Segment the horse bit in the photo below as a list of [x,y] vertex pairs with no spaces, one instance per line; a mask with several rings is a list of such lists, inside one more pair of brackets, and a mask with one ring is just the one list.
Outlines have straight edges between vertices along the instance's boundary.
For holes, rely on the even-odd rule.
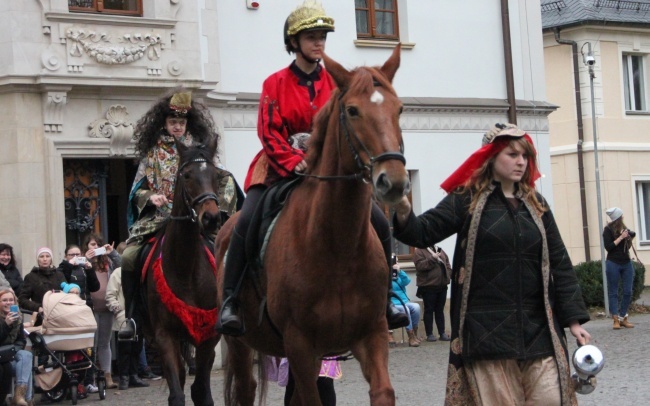
[[[202,193],[193,199],[190,199],[184,186],[181,191],[185,207],[190,214],[183,216],[170,216],[170,220],[189,220],[192,222],[196,222],[198,215],[193,207],[204,202],[207,200],[214,200],[219,207],[218,197],[215,193],[211,192]],[[180,176],[183,169],[188,165],[192,163],[207,163],[211,165],[215,165],[212,162],[204,158],[198,158],[191,160],[184,163],[179,167],[177,176]]]

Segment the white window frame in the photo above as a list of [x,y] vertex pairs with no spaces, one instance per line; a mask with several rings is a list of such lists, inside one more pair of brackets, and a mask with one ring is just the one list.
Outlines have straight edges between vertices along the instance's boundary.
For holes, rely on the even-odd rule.
[[[634,198],[633,200],[634,210],[637,215],[638,222],[631,228],[637,227],[637,238],[635,239],[637,247],[641,248],[650,249],[650,175],[632,175],[632,186]],[[643,185],[646,185],[647,189],[647,196],[643,196]],[[647,213],[643,208],[648,206]]]
[[[622,53],[622,64],[624,100],[625,108],[626,112],[648,112],[647,106],[646,73],[645,61],[646,59],[644,55],[629,53]],[[635,84],[629,79],[634,77],[634,73],[633,62],[634,58],[638,58],[638,60],[641,72],[638,76],[641,82],[639,86],[641,94],[641,106],[636,106],[636,97]]]

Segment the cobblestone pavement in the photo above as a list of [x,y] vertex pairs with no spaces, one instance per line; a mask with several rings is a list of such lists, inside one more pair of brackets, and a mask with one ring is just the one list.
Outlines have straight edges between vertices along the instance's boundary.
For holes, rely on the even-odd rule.
[[[592,336],[592,343],[601,349],[605,357],[605,367],[598,377],[598,384],[595,391],[588,395],[577,395],[580,405],[600,405],[633,406],[650,404],[650,391],[644,378],[650,376],[650,314],[634,314],[629,320],[637,325],[634,329],[613,330],[611,319],[597,319],[591,321],[585,326]],[[430,406],[443,405],[448,347],[448,343],[436,342],[432,343],[424,342],[420,348],[412,348],[402,345],[390,350],[390,368],[391,380],[396,392],[397,404],[414,406],[425,405]],[[149,388],[131,389],[125,391],[109,390],[106,400],[101,403],[97,395],[93,394],[87,399],[79,401],[79,405],[87,404],[108,405],[167,405],[167,389],[164,381],[155,381]],[[343,363],[343,377],[335,383],[338,405],[369,405],[368,387],[360,372],[357,362],[353,360]],[[212,376],[212,387],[215,405],[223,405],[223,371],[215,371]],[[284,391],[274,383],[269,383],[267,405],[282,405]],[[185,389],[187,404],[192,405],[189,391],[191,376]],[[650,305],[650,293],[646,289],[645,303]],[[570,352],[575,349],[575,340],[570,340]]]

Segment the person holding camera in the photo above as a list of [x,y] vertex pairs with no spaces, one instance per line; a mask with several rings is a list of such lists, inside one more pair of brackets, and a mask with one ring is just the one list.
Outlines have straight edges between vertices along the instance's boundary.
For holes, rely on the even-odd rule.
[[87,257],[83,255],[79,246],[74,244],[69,244],[65,250],[65,258],[62,260],[57,269],[63,273],[67,283],[75,283],[80,287],[81,291],[79,295],[91,309],[93,305],[90,293],[99,290],[100,286],[96,273]]
[[[91,297],[91,292],[97,292],[100,288],[100,284],[95,270],[91,262],[82,252],[81,248],[74,244],[69,244],[65,250],[65,257],[59,265],[58,269],[64,274],[67,283],[78,285],[80,289],[79,296],[86,301],[86,304],[93,310],[93,301]],[[85,371],[83,384],[79,387],[81,396],[84,397],[89,393],[94,393],[98,392],[98,387],[93,384],[94,378],[94,367]],[[95,352],[93,347],[93,358]]]
[[43,313],[42,303],[45,293],[51,290],[60,290],[61,283],[67,281],[63,273],[53,266],[51,249],[47,247],[38,248],[37,255],[37,266],[33,267],[30,273],[25,276],[24,282],[19,298],[20,308],[34,312]]
[[411,280],[405,272],[400,269],[399,261],[395,255],[393,255],[392,262],[393,262],[391,275],[392,277],[392,290],[394,294],[391,299],[393,304],[399,310],[403,312],[407,310],[407,313],[409,317],[409,323],[406,327],[410,347],[419,347],[420,341],[417,336],[418,325],[420,318],[420,308],[419,304],[410,301],[406,293],[406,286],[410,284]]
[[[96,291],[92,291],[90,295],[93,311],[97,325],[97,331],[95,335],[96,356],[105,376],[107,389],[115,389],[118,385],[112,380],[111,367],[112,353],[110,343],[112,335],[113,313],[106,307],[106,291],[109,279],[114,269],[121,266],[122,262],[121,257],[111,244],[106,244],[100,234],[92,233],[85,237],[82,247],[86,252],[85,256],[90,263],[99,283],[99,287]],[[95,388],[89,377],[85,388],[93,394]]]
[[569,329],[580,345],[588,344],[591,336],[581,325],[590,319],[576,274],[548,203],[535,189],[535,181],[541,176],[537,166],[537,154],[531,137],[514,125],[498,123],[484,135],[482,145],[455,170],[441,185],[447,194],[437,206],[416,216],[406,196],[394,206],[394,235],[401,242],[419,248],[425,248],[456,234],[450,302],[451,337],[445,404],[461,405],[474,404],[507,405],[522,404],[568,405],[577,403],[571,372],[565,328]]
[[[32,372],[33,360],[33,354],[29,351],[25,350],[26,341],[23,331],[23,324],[21,314],[17,304],[18,302],[14,292],[9,288],[0,288],[0,346],[14,345],[16,352],[14,356],[14,360],[9,362],[15,379],[15,386],[13,400],[11,404],[15,406],[32,404],[33,390],[33,376]],[[8,379],[11,381],[11,374],[7,378],[3,375],[1,380]]]
[[445,320],[444,311],[451,274],[451,266],[447,255],[438,245],[434,245],[425,249],[416,248],[413,257],[416,270],[416,281],[417,289],[416,296],[422,299],[424,307],[423,319],[427,341],[431,342],[438,341],[433,332],[434,313],[440,341],[450,341],[450,337],[445,333]]
[[[628,328],[633,328],[635,325],[628,321],[628,309],[631,302],[635,272],[630,256],[629,251],[632,246],[632,241],[637,234],[633,231],[628,229],[623,221],[623,211],[617,207],[613,207],[605,211],[611,221],[603,230],[603,239],[605,248],[607,252],[606,263],[606,272],[608,288],[609,308],[610,313],[613,319],[613,329]],[[619,305],[619,282],[622,282],[623,288],[623,295],[620,299],[620,308]]]

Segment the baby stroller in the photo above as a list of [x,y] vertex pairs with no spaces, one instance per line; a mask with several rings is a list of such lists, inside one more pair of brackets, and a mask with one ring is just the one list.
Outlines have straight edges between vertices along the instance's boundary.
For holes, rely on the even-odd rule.
[[35,393],[39,392],[44,393],[49,400],[57,402],[69,395],[73,405],[77,405],[78,393],[78,386],[81,372],[93,366],[97,369],[97,384],[101,401],[106,398],[106,383],[103,371],[99,370],[87,353],[87,349],[94,346],[94,337],[97,325],[92,311],[78,295],[54,291],[49,291],[44,296],[42,305],[44,310],[42,324],[35,327],[27,327],[28,338],[26,349],[30,349],[34,355],[35,365],[33,372],[35,387]]

